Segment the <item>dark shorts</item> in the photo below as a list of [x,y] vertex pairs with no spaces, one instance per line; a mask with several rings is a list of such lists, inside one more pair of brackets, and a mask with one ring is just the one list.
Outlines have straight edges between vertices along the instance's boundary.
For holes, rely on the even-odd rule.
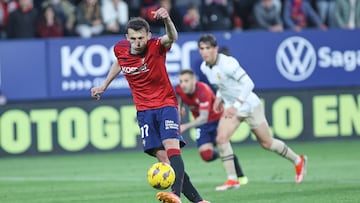
[[171,138],[177,138],[180,142],[180,147],[185,146],[185,142],[179,132],[179,114],[177,108],[168,106],[163,108],[141,111],[137,111],[137,117],[138,123],[140,130],[144,152],[152,156],[155,156],[156,151],[160,149],[164,149],[162,141]]
[[219,120],[217,120],[215,121],[209,122],[200,126],[197,128],[196,129],[196,139],[197,147],[199,147],[204,144],[207,143],[213,143],[215,147],[216,145],[217,128]]

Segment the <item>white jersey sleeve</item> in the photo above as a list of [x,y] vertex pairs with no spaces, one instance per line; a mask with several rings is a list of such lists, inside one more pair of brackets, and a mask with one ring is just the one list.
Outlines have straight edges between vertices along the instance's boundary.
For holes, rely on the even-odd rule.
[[243,101],[241,102],[245,101],[248,96],[252,91],[254,87],[254,84],[250,77],[248,76],[246,72],[241,66],[237,60],[234,57],[230,56],[231,57],[226,57],[226,62],[227,66],[223,69],[227,77],[231,78],[234,80],[241,90],[241,91],[236,92],[238,93],[233,96],[236,96],[238,100]]
[[247,74],[246,73],[245,70],[241,67],[239,63],[235,58],[230,56],[230,57],[227,58],[226,63],[227,65],[223,70],[227,76],[232,78],[237,81],[240,81],[243,76]]
[[221,95],[226,107],[233,106],[236,102],[240,100],[243,102],[239,110],[245,112],[251,112],[254,106],[260,104],[260,101],[256,94],[253,92],[254,84],[253,82],[247,74],[245,70],[241,67],[239,63],[234,57],[221,54],[219,54],[216,64],[209,66],[204,62],[202,63],[200,68],[202,72],[207,78],[210,83],[217,88],[217,95]]

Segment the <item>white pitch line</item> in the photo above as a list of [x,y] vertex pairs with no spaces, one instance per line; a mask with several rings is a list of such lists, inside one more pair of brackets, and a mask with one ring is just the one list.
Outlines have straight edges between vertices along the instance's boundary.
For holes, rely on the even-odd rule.
[[[146,181],[146,177],[125,177],[127,178],[120,177],[116,178],[112,177],[94,177],[80,176],[76,177],[64,176],[52,176],[48,177],[40,176],[0,176],[0,182],[46,182],[53,181],[66,182],[70,181],[85,182],[119,182],[123,181],[134,182],[141,182]],[[315,179],[306,180],[305,178],[304,182],[321,183],[321,182],[328,183],[360,183],[360,179],[343,179],[339,180],[331,179],[332,180],[326,179],[321,179],[313,180]],[[271,180],[269,179],[255,179],[249,178],[250,184],[251,182],[276,183],[292,183],[295,181],[292,179]],[[192,182],[211,183],[215,183],[223,181],[223,180],[219,178],[215,178],[207,177],[206,179],[202,178],[192,178]]]
[[41,177],[33,176],[35,177],[23,176],[2,176],[4,177],[0,177],[0,182],[37,182],[56,181],[73,181],[84,182],[103,181],[142,181],[147,179],[133,178],[116,178],[96,177],[53,177]]

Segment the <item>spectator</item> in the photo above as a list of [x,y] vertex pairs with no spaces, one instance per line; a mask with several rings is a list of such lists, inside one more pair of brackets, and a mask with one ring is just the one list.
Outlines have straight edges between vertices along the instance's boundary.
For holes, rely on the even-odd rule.
[[182,17],[177,8],[173,6],[173,4],[172,0],[158,0],[159,4],[159,6],[165,8],[172,17],[172,19],[175,25],[176,29],[180,32],[184,31],[183,30],[182,23]]
[[84,38],[88,38],[94,36],[100,35],[104,31],[104,27],[102,23],[101,8],[99,3],[98,0],[83,0],[78,6],[76,10],[76,18],[77,22],[75,30],[78,35]]
[[18,38],[35,38],[36,36],[36,24],[38,15],[38,11],[33,7],[33,0],[19,0],[19,8],[9,14],[8,19],[6,26],[6,32],[7,38],[11,39]]
[[231,30],[233,27],[232,23],[233,7],[233,1],[231,0],[205,0],[201,16],[202,20],[203,20],[202,23],[204,27],[204,30],[212,30],[210,31],[219,30]]
[[278,10],[280,10],[281,13],[282,11],[282,1],[280,0],[273,0],[273,3]]
[[234,23],[240,21],[241,27],[245,30],[250,28],[253,27],[254,22],[253,21],[252,11],[254,6],[257,1],[251,0],[232,0],[234,1],[233,5],[234,9],[234,13],[233,20],[234,18]]
[[187,9],[185,14],[183,17],[183,22],[182,20],[183,26],[183,31],[186,32],[191,32],[202,31],[203,29],[201,22],[200,16],[200,12],[198,8],[195,4],[190,4]]
[[75,13],[75,7],[73,3],[72,3],[68,0],[47,0],[42,3],[43,8],[47,6],[47,5],[51,5],[54,9],[56,14],[60,19],[64,28],[64,35],[67,36],[71,36],[75,34],[74,32],[75,20],[76,20]]
[[283,14],[283,18],[286,28],[291,29],[296,31],[300,31],[305,28],[309,28],[310,27],[315,26],[323,30],[326,30],[327,28],[313,8],[309,2],[305,0],[286,0],[284,5]]
[[316,8],[321,19],[323,23],[328,25],[330,27],[335,27],[334,15],[335,1],[336,0],[317,0],[315,1],[316,5]]
[[129,10],[128,5],[125,1],[121,0],[103,0],[101,7],[102,11],[102,18],[105,25],[105,33],[108,34],[121,34],[119,33],[125,34],[125,27],[129,19]]
[[71,3],[76,7],[84,0],[70,0]]
[[140,16],[140,12],[142,4],[142,0],[126,0],[127,3],[129,8],[129,18],[133,17],[137,17]]
[[346,29],[351,29],[360,28],[360,0],[336,0],[335,5],[334,13],[336,25],[341,28]]
[[[175,7],[180,10],[185,9],[184,11],[190,6],[188,5],[194,5],[199,8],[200,6],[201,8],[203,0],[183,0],[179,1],[173,0],[173,3],[174,7]],[[186,12],[184,12],[182,12],[184,13]]]
[[201,9],[202,3],[203,0],[172,0],[173,3],[173,7],[176,8],[176,9],[181,17],[183,17],[186,13],[190,5],[193,5],[197,7],[199,11],[199,13],[201,13]]
[[38,36],[42,38],[55,37],[62,37],[64,34],[63,24],[57,15],[54,9],[51,5],[47,5],[49,6],[44,7],[42,11],[42,13],[37,23],[37,28],[36,26]]
[[6,38],[5,29],[7,21],[7,19],[9,15],[12,11],[15,11],[18,7],[18,2],[14,0],[0,0],[0,38]]
[[283,23],[281,17],[281,8],[277,7],[273,0],[260,0],[254,7],[254,11],[253,11],[255,19],[255,23],[256,23],[255,27],[259,29],[264,29],[269,31],[278,32],[283,31]]
[[[146,20],[149,24],[151,28],[151,32],[156,34],[160,34],[161,33],[163,28],[163,24],[162,22],[158,20],[153,18],[153,16],[152,12],[155,12],[160,6],[159,7],[159,2],[155,0],[144,0],[144,3],[142,7],[140,12],[140,16]],[[174,20],[173,22],[175,23]]]

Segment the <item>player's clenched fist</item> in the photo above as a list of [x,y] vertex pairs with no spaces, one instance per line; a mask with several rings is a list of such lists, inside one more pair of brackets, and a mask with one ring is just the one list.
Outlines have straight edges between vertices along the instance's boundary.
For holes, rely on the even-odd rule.
[[95,88],[91,88],[91,96],[96,100],[100,100],[100,93],[101,95],[104,91],[104,88],[102,87],[93,87]]
[[154,18],[157,19],[164,19],[169,17],[169,15],[168,11],[164,8],[160,7],[162,8],[157,9],[157,10],[152,12]]

